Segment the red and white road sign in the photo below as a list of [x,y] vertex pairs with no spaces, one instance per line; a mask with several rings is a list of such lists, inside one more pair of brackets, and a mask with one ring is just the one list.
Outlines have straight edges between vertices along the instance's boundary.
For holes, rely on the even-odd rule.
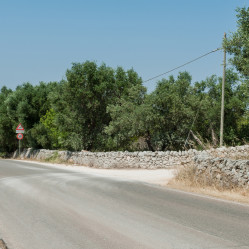
[[18,133],[17,135],[17,139],[21,140],[22,138],[23,140],[23,134],[22,133]]
[[17,126],[16,131],[16,133],[24,133],[24,128],[21,123]]

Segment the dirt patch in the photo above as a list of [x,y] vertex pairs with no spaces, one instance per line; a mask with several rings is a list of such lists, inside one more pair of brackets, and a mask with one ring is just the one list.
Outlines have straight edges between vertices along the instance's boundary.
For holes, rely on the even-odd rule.
[[0,249],[8,249],[5,243],[1,238],[0,241]]

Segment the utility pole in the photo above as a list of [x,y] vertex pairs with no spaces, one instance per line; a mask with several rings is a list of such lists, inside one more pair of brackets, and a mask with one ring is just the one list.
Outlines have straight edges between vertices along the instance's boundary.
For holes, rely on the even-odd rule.
[[[224,99],[225,85],[226,69],[226,52],[225,48],[223,48],[224,52],[223,70],[223,72],[222,86],[222,90],[221,107],[221,115],[220,132],[220,147],[224,146],[223,145],[223,138],[224,122]],[[226,38],[226,33],[224,33],[224,41]]]

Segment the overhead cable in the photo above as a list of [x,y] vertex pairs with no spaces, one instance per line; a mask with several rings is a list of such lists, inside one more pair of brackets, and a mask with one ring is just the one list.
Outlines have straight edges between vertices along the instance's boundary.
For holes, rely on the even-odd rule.
[[223,48],[218,48],[216,49],[211,51],[192,60],[185,63],[166,72],[165,72],[154,77],[148,79],[142,82],[144,83],[152,80],[164,75],[169,73],[184,66],[189,64],[202,58],[210,54],[222,49]]

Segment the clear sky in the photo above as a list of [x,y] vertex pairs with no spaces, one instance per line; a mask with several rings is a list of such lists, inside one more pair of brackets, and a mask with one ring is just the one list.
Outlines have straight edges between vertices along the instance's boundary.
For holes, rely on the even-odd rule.
[[[92,60],[100,64],[104,62],[109,66],[114,67],[121,66],[128,69],[133,67],[144,80],[169,70],[214,49],[221,46],[224,31],[228,33],[236,30],[236,7],[248,7],[249,1],[243,0],[133,0],[87,0],[12,0],[8,1],[0,0],[0,87],[5,85],[12,89],[25,82],[29,82],[34,85],[42,81],[59,81],[64,78],[66,70],[71,67],[71,62],[83,62],[87,60]],[[173,75],[177,75],[178,71],[189,71],[195,81],[199,81],[213,74],[222,75],[222,65],[223,53],[219,51],[204,58],[173,73]],[[150,91],[154,89],[159,78],[144,84]]]

